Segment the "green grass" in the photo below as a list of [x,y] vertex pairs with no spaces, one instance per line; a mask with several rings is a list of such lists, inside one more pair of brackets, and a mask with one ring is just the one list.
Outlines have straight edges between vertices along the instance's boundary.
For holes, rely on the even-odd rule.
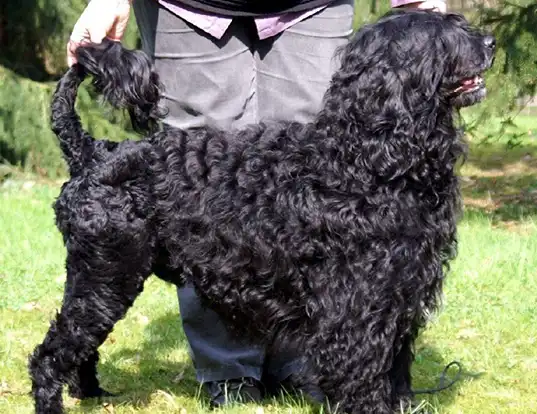
[[[529,135],[520,148],[507,151],[504,141],[482,144],[473,143],[470,157],[462,169],[466,210],[465,216],[459,227],[460,252],[452,267],[445,289],[445,305],[418,341],[414,375],[416,388],[434,386],[444,366],[452,360],[460,360],[464,369],[463,380],[447,391],[424,399],[432,413],[469,414],[499,413],[522,414],[537,412],[537,303],[537,203],[536,196],[537,147]],[[30,388],[26,367],[27,356],[42,339],[61,300],[65,276],[63,264],[65,254],[50,206],[59,190],[58,182],[35,182],[29,178],[5,181],[0,188],[0,364],[0,413],[32,413],[32,401],[28,395]],[[66,405],[71,413],[209,413],[207,399],[195,380],[179,318],[175,289],[156,279],[149,279],[144,292],[124,320],[120,322],[101,349],[100,375],[104,387],[122,394],[107,405],[93,401],[83,403],[66,397]],[[261,408],[250,405],[231,407],[221,411],[225,414],[256,413],[290,413],[315,412],[315,408],[302,401],[288,397],[267,401]]]

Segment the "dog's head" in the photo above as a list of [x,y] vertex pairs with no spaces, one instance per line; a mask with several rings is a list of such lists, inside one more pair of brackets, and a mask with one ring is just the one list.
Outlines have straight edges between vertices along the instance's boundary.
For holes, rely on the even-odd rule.
[[443,76],[440,90],[443,96],[449,100],[455,107],[463,107],[472,105],[482,100],[486,95],[486,89],[483,75],[486,70],[490,69],[494,61],[496,41],[493,36],[479,31],[469,26],[468,22],[462,16],[455,14],[442,16],[445,22],[441,34],[446,55],[443,68]]
[[472,105],[483,99],[487,93],[482,75],[493,63],[495,51],[495,38],[471,27],[464,17],[458,14],[444,14],[436,12],[412,10],[414,11],[397,11],[390,13],[378,21],[359,30],[342,51],[341,58],[342,66],[339,74],[358,81],[352,86],[360,88],[361,93],[369,94],[380,100],[396,96],[418,109],[425,103],[432,99],[437,99],[454,107],[460,107]]
[[475,104],[484,98],[486,91],[482,75],[493,64],[495,49],[494,38],[470,26],[462,15],[413,10],[392,12],[378,21],[359,30],[337,56],[340,60],[340,68],[334,75],[324,100],[325,104],[319,116],[318,127],[329,129],[331,135],[341,136],[353,146],[349,151],[359,149],[359,161],[375,175],[390,178],[400,176],[413,168],[434,157],[438,165],[449,165],[462,151],[454,121],[454,109]]

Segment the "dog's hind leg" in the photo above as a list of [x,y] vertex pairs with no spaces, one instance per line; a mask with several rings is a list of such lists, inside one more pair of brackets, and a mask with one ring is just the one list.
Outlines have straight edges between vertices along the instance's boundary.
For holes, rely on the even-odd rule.
[[[36,404],[36,413],[41,414],[63,413],[61,394],[63,384],[69,384],[71,392],[78,397],[90,397],[98,395],[102,392],[96,377],[96,365],[98,358],[97,348],[102,344],[117,322],[123,317],[142,289],[144,281],[148,274],[129,275],[118,273],[114,284],[93,283],[100,278],[76,272],[75,279],[77,284],[73,289],[70,296],[63,304],[60,312],[52,323],[43,343],[36,348],[30,362],[30,368],[33,384],[32,388]],[[116,266],[113,271],[119,271]]]
[[101,233],[88,236],[87,232],[72,231],[66,242],[68,250],[67,266],[68,280],[64,301],[43,342],[35,350],[29,362],[36,413],[41,414],[58,414],[63,412],[62,389],[63,384],[69,384],[72,391],[82,397],[88,397],[101,392],[96,376],[95,364],[98,358],[97,349],[105,340],[117,321],[124,317],[128,309],[142,290],[144,282],[151,273],[153,244],[150,240],[143,226],[130,226],[135,232],[126,231],[130,228],[124,225],[121,231],[109,222],[105,224],[107,236]]
[[[110,394],[100,388],[97,376],[97,365],[99,358],[98,350],[88,357],[87,360],[83,361],[77,369],[73,370],[68,380],[69,394],[72,397],[80,399],[103,396]],[[72,294],[73,282],[73,278],[71,272],[68,272],[69,274],[66,281],[64,295],[64,302],[67,302]]]

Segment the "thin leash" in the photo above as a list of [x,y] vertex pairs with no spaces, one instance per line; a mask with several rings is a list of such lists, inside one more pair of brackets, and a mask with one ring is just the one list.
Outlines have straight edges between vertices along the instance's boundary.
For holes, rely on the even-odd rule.
[[[452,361],[445,367],[441,374],[439,379],[438,386],[433,388],[418,389],[411,392],[415,395],[422,394],[429,394],[431,395],[445,390],[451,387],[462,379],[462,368],[461,364],[457,361]],[[457,371],[454,377],[448,381],[448,372],[451,367],[457,367]]]

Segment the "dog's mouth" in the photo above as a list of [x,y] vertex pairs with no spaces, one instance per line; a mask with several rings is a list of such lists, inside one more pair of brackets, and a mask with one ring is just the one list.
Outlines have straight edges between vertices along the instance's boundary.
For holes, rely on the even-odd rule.
[[458,85],[452,90],[452,95],[457,95],[464,94],[477,91],[485,87],[485,83],[483,77],[480,75],[475,75],[475,76],[462,79]]

